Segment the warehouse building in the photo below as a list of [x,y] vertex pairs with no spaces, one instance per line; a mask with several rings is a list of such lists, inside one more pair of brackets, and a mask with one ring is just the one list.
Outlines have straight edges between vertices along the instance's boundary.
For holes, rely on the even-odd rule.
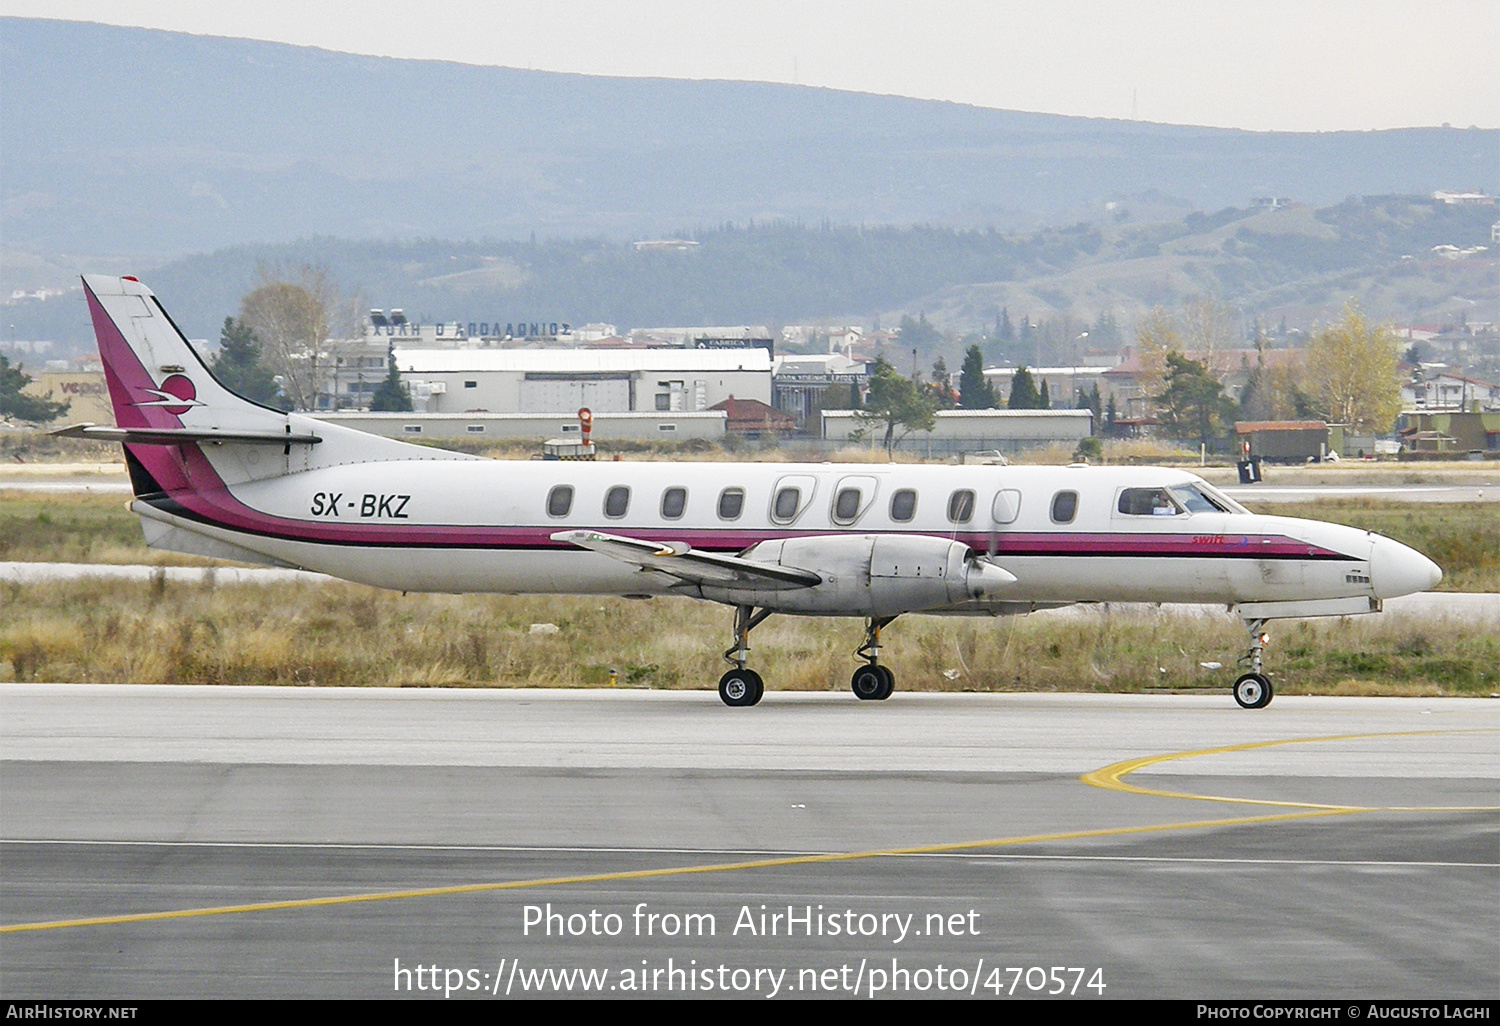
[[[436,414],[341,412],[317,414],[319,420],[382,436],[417,441],[537,441],[548,439],[581,439],[581,425],[575,413],[468,413]],[[620,412],[593,415],[591,440],[604,443],[619,441],[681,442],[694,439],[721,440],[726,434],[727,414],[723,410],[672,414]]]
[[463,413],[467,412],[565,414],[586,406],[597,414],[637,412],[666,413],[699,413],[731,397],[771,403],[771,355],[762,348],[735,349],[568,350],[548,349],[397,349],[393,355],[418,413]]

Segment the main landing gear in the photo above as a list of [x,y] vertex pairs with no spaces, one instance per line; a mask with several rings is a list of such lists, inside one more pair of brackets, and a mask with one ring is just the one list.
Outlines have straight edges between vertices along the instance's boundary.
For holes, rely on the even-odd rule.
[[752,606],[737,606],[734,625],[735,641],[724,653],[723,658],[734,667],[722,676],[718,686],[721,699],[725,704],[733,707],[752,706],[760,701],[764,692],[764,684],[760,674],[746,667],[749,654],[748,640],[750,631],[772,614],[770,609],[755,610]]
[[1249,709],[1263,708],[1271,702],[1274,692],[1269,676],[1262,670],[1262,652],[1269,636],[1263,632],[1266,619],[1254,619],[1245,621],[1251,637],[1251,644],[1247,653],[1238,662],[1249,670],[1237,679],[1233,688],[1234,698],[1241,707]]
[[[764,693],[764,681],[757,672],[748,668],[750,631],[772,614],[770,609],[757,610],[751,606],[736,606],[735,611],[734,642],[722,655],[731,667],[720,679],[718,687],[721,699],[727,706],[744,707],[757,705]],[[864,643],[855,652],[866,663],[855,670],[850,683],[851,689],[858,699],[875,701],[887,699],[894,691],[895,681],[893,671],[879,663],[881,630],[895,620],[895,616],[866,618]]]
[[857,656],[866,660],[866,664],[856,669],[851,678],[851,690],[861,700],[885,700],[892,694],[895,685],[894,674],[889,668],[879,663],[880,645],[880,631],[894,620],[895,616],[867,618],[865,622],[865,638],[863,643],[856,651]]

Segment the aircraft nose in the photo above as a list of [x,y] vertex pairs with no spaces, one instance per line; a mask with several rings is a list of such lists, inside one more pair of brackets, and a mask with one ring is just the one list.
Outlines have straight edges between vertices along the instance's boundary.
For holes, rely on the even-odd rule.
[[1377,598],[1384,599],[1425,591],[1434,587],[1442,580],[1443,572],[1434,562],[1412,548],[1385,537],[1375,536],[1370,559],[1372,589]]

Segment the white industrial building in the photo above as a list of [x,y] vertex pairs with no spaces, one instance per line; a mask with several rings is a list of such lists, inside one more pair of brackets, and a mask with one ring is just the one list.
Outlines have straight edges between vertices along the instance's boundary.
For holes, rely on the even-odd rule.
[[[475,441],[581,439],[581,426],[575,413],[469,413],[439,414],[340,412],[318,414],[318,419],[386,437],[443,441],[463,438]],[[613,413],[595,414],[592,421],[592,439],[597,442],[628,441],[684,441],[694,439],[720,440],[725,436],[727,415],[722,411],[673,413]]]
[[636,412],[670,413],[703,411],[730,397],[772,402],[771,355],[762,348],[724,349],[683,349],[631,350],[483,349],[397,349],[394,355],[404,383],[409,387],[417,413],[460,413],[464,412],[566,414],[586,406],[597,414]]

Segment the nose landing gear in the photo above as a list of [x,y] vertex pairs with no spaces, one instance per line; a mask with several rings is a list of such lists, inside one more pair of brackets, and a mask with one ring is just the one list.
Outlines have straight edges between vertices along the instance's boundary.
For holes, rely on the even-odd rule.
[[1247,667],[1248,671],[1239,677],[1234,684],[1233,691],[1236,702],[1242,707],[1248,709],[1264,708],[1271,702],[1274,692],[1269,676],[1262,671],[1262,651],[1269,638],[1263,631],[1266,619],[1252,619],[1245,622],[1251,636],[1251,644],[1247,653],[1238,660],[1240,664]]

